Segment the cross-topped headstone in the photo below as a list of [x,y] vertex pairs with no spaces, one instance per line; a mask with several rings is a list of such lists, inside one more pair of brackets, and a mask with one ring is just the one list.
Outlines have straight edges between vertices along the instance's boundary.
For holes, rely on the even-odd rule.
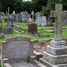
[[9,15],[10,8],[8,6],[8,13]]
[[56,17],[56,21],[55,28],[55,36],[54,40],[62,40],[62,35],[61,37],[62,31],[62,6],[63,8],[62,4],[56,4],[54,13],[54,17]]
[[52,13],[55,15],[52,15],[56,18],[55,31],[55,38],[54,39],[50,41],[50,45],[46,46],[46,49],[43,53],[43,58],[39,60],[45,63],[44,64],[48,67],[50,66],[51,67],[67,67],[67,63],[66,65],[67,61],[67,48],[66,41],[62,39],[61,35],[62,31],[61,33],[62,29],[62,25],[63,21],[62,23],[62,18],[64,14],[62,13],[65,11],[62,11],[62,4],[56,4],[55,11]]

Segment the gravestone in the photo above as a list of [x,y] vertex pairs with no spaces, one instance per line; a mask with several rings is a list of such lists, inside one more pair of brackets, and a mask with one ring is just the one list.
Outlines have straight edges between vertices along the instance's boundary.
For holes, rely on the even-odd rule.
[[18,36],[11,38],[9,38],[3,43],[2,44],[2,48],[3,52],[2,50],[3,58],[8,58],[9,62],[11,61],[12,62],[18,62],[23,61],[21,62],[26,61],[28,61],[30,56],[33,55],[33,46],[31,41],[30,38],[23,37]]
[[19,22],[19,14],[17,12],[16,17],[16,22]]
[[46,16],[42,16],[41,21],[41,26],[46,26],[47,24],[46,20]]
[[0,34],[2,31],[2,22],[1,13],[0,16]]
[[32,20],[34,20],[35,12],[33,11],[32,10],[31,15]]
[[7,16],[6,14],[6,21],[7,23],[6,28],[1,32],[5,34],[9,34],[13,33],[13,22],[12,17],[9,13]]
[[28,23],[28,32],[32,34],[37,34],[37,24],[33,23]]
[[40,13],[38,13],[36,17],[36,22],[39,27],[41,24],[41,18],[42,20]]
[[[62,11],[62,18],[61,16],[62,21],[62,25],[67,25],[67,10],[63,10],[65,11]],[[56,22],[56,18],[57,19],[55,15],[54,10],[51,10],[50,13],[51,22],[54,23],[52,22]]]
[[1,22],[1,16],[2,16],[0,11],[0,24]]
[[10,14],[10,7],[8,7],[8,14]]
[[56,19],[55,30],[55,38],[54,39],[50,41],[50,45],[46,47],[46,51],[43,52],[43,58],[40,59],[40,61],[46,65],[48,67],[67,67],[67,48],[66,41],[62,40],[61,34],[62,32],[62,11],[63,13],[62,8],[62,4],[56,4],[55,10],[56,9],[54,12],[54,16],[55,16],[57,20]]
[[30,17],[29,16],[28,23],[34,22],[32,21],[34,20]]
[[4,34],[9,34],[13,33],[13,21],[12,17],[10,13],[10,7],[8,7],[8,11],[6,15],[6,20],[7,24],[5,29],[3,31]]
[[14,23],[16,20],[16,16],[15,11],[13,11],[12,15],[12,19]]
[[25,22],[26,20],[26,16],[27,16],[24,11],[22,14],[22,22]]

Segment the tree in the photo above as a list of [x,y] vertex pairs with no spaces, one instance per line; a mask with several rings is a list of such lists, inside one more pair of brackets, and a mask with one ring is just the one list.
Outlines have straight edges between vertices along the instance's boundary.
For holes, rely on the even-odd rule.
[[32,0],[33,4],[33,10],[37,11],[41,11],[42,10],[42,6],[46,6],[47,4],[47,0]]
[[47,7],[50,11],[51,10],[55,9],[55,4],[59,3],[59,0],[48,0],[47,3]]
[[16,7],[15,6],[17,2],[17,0],[2,0],[3,7],[3,11],[6,12],[8,8],[9,6],[10,8],[10,14]]
[[45,16],[49,17],[48,16],[50,12],[50,11],[47,7],[43,6],[42,8],[42,12]]
[[66,10],[67,10],[67,0],[62,0],[62,2],[61,2],[63,5],[63,9]]
[[0,3],[0,13],[2,11],[3,5],[1,0]]
[[[25,11],[25,10],[29,12],[33,10],[36,12],[39,11],[41,11],[43,6],[44,6],[43,10],[44,8],[44,11],[52,10],[55,9],[55,4],[59,3],[63,4],[64,8],[64,10],[67,10],[67,0],[32,0],[32,2],[26,1],[28,2],[24,2],[21,0],[0,0],[0,11],[2,11],[6,12],[9,6],[10,8],[10,13],[12,13],[12,11],[21,12],[21,11]],[[46,6],[46,10],[45,8]]]
[[26,2],[24,2],[23,9],[24,10],[29,12],[30,13],[32,9],[32,2],[28,1]]

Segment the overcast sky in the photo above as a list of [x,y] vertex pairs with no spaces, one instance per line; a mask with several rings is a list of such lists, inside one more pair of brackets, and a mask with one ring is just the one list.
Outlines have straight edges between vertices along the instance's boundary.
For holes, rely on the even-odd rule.
[[22,0],[25,1],[32,1],[30,0]]

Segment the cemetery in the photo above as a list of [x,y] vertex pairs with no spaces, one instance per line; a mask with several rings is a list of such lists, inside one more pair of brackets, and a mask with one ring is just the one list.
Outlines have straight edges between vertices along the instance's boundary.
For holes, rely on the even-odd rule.
[[[27,7],[26,9],[24,6],[24,9],[19,11],[19,7],[18,9],[14,11],[8,6],[5,14],[5,12],[0,12],[0,67],[67,67],[67,10],[62,10],[67,7],[62,7],[65,5],[58,3],[60,4],[55,3],[57,4],[54,4],[55,8],[50,10],[50,11],[46,9],[47,10],[44,10],[44,12],[39,9],[41,11],[37,11],[36,12],[37,8],[33,10],[33,7],[30,5],[27,12]],[[25,0],[23,1],[24,5],[26,3]],[[43,8],[43,4],[41,4],[42,6]],[[31,4],[31,0],[28,3],[30,2]],[[35,4],[37,3],[35,2],[34,2]],[[29,5],[27,4],[26,4],[27,6]],[[15,5],[17,6],[16,8],[19,6]],[[4,3],[6,2],[1,2]],[[45,8],[44,6],[43,10],[44,8]],[[24,10],[25,8],[26,10]],[[48,1],[49,3],[49,0]]]

